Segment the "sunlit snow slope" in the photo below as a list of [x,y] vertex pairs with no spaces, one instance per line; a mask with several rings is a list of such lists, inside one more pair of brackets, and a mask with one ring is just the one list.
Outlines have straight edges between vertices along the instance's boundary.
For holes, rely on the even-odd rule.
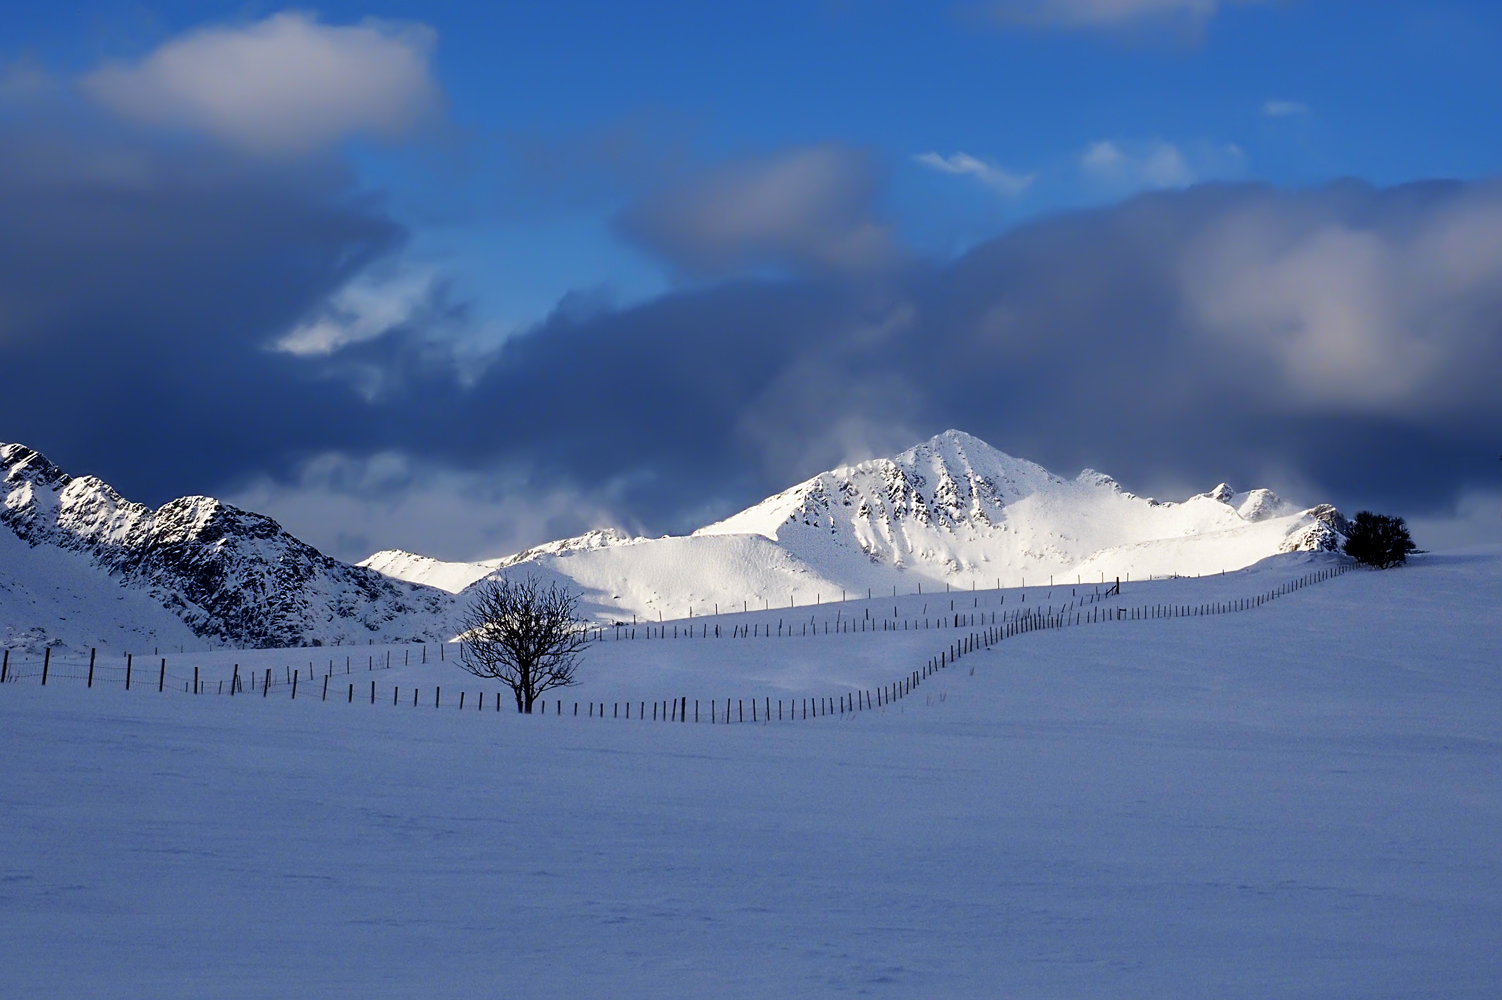
[[1238,494],[1225,485],[1178,503],[1160,502],[1126,493],[1109,477],[1090,470],[1066,480],[1031,462],[1010,456],[963,432],[951,430],[900,454],[825,472],[688,537],[632,538],[604,531],[539,547],[495,563],[445,564],[404,553],[379,552],[361,565],[455,591],[492,573],[535,572],[579,586],[599,618],[681,617],[731,609],[803,605],[869,592],[910,594],[921,588],[988,588],[1046,582],[1216,573],[1241,568],[1278,553],[1337,549],[1345,522],[1332,506],[1301,510],[1263,489]]
[[[653,722],[651,698],[820,694],[898,679],[955,640],[957,630],[862,631],[782,638],[608,641],[591,649],[562,714],[522,716],[452,661],[398,647],[390,672],[339,649],[327,701],[319,683],[225,698],[142,682],[125,692],[118,665],[89,689],[76,667],[0,686],[0,795],[5,823],[0,997],[181,1000],[515,998],[782,1000],[786,998],[1221,1000],[1412,998],[1492,1000],[1502,979],[1502,680],[1501,547],[1420,557],[1401,570],[1350,572],[1241,613],[1112,622],[1017,635],[932,676],[909,698],[861,712],[733,725]],[[1286,555],[1247,574],[1127,585],[1124,603],[1247,597],[1335,558]],[[310,666],[315,650],[209,653],[208,675]],[[315,651],[320,675],[336,650]]]

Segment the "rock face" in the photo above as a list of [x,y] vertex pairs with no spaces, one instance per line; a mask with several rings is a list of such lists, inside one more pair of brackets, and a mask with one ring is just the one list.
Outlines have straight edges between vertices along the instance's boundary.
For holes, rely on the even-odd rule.
[[122,587],[146,591],[197,635],[236,645],[274,647],[408,639],[437,640],[445,637],[454,599],[447,593],[334,560],[286,532],[274,520],[204,497],[182,497],[155,509],[127,501],[97,477],[72,478],[34,450],[15,444],[0,445],[4,498],[0,521],[31,547],[49,546],[83,555]]
[[1342,550],[1350,530],[1349,522],[1333,505],[1321,504],[1300,514],[1311,522],[1291,534],[1279,551],[1287,553],[1303,551],[1338,552]]

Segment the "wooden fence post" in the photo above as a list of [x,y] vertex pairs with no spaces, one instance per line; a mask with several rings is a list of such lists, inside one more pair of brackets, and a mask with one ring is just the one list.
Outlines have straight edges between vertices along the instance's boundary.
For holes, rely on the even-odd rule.
[[8,648],[3,651],[3,660],[0,660],[0,684],[6,683],[8,676],[8,667],[9,651]]
[[125,688],[128,692],[130,689],[132,672],[133,660],[133,654],[127,653],[127,668],[125,682]]
[[91,652],[89,669],[87,686],[91,689],[94,672],[96,652],[97,652],[96,648],[91,648]]
[[50,665],[50,646],[44,648],[44,665],[41,682],[42,686],[46,686]]

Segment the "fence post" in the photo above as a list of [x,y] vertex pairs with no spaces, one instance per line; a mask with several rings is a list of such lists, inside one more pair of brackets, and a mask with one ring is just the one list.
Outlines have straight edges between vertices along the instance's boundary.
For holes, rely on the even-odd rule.
[[195,665],[194,669],[193,692],[196,695],[199,691],[200,687],[199,678],[199,667]]
[[50,665],[50,647],[44,647],[44,667],[41,682],[42,686],[46,685],[48,677]]
[[3,660],[0,660],[0,684],[5,683],[8,677],[8,665],[9,651],[8,648],[3,651]]
[[327,691],[329,679],[329,675],[326,673],[323,684],[322,699],[320,700],[326,701],[327,697]]
[[298,679],[300,671],[300,668],[294,669],[291,692],[291,699],[295,700],[297,689]]
[[127,653],[127,669],[125,681],[125,690],[130,691],[133,661],[133,654]]
[[91,647],[91,652],[88,679],[87,686],[91,689],[94,672],[96,652],[97,652],[96,648]]

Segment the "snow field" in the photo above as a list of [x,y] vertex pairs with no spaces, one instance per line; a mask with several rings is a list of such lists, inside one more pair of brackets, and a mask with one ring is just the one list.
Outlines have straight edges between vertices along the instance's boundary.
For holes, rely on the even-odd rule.
[[[92,997],[730,996],[1169,997],[1491,996],[1502,972],[1494,931],[1502,922],[1502,733],[1502,641],[1494,617],[1502,591],[1502,549],[1419,558],[1404,571],[1350,573],[1251,612],[1051,630],[1012,639],[930,679],[911,699],[824,725],[650,726],[437,711],[374,711],[287,697],[203,698],[23,683],[0,688],[4,860],[0,915],[9,958],[0,965],[0,995]],[[684,660],[745,687],[741,671],[816,643],[771,639],[603,643],[621,692],[658,684],[646,661]],[[937,651],[930,633],[831,635],[819,663],[856,674],[866,662],[889,678]],[[1164,596],[1232,583],[1166,580]],[[790,685],[814,668],[763,668]]]
[[[776,711],[779,698],[802,719],[806,699],[839,707],[840,697],[861,705],[882,700],[883,689],[901,698],[903,680],[951,658],[966,645],[1041,627],[1100,624],[1119,617],[1197,615],[1258,608],[1258,602],[1348,569],[1347,562],[1324,553],[1275,556],[1250,569],[1223,575],[1129,583],[1120,597],[1103,597],[1108,586],[1076,585],[995,591],[954,591],[856,599],[811,607],[781,608],[604,628],[587,654],[577,686],[548,694],[551,713],[593,715],[593,703],[606,704],[608,718],[625,717],[624,705],[687,700],[701,702],[698,718],[709,722],[712,702],[757,703]],[[324,699],[326,674],[328,699],[372,703],[370,683],[376,684],[375,704],[458,707],[460,691],[468,708],[494,703],[495,691],[458,667],[455,644],[404,644],[257,650],[192,649],[185,645],[132,653],[132,687],[187,693],[196,681],[202,694],[227,694],[237,672],[245,694],[256,695],[270,673],[270,696],[288,698],[296,676],[299,697]],[[51,654],[51,683],[86,682],[89,673],[87,652],[60,649]],[[102,651],[95,658],[95,684],[125,685],[127,654]],[[44,669],[42,657],[11,652],[10,678],[38,681]]]

